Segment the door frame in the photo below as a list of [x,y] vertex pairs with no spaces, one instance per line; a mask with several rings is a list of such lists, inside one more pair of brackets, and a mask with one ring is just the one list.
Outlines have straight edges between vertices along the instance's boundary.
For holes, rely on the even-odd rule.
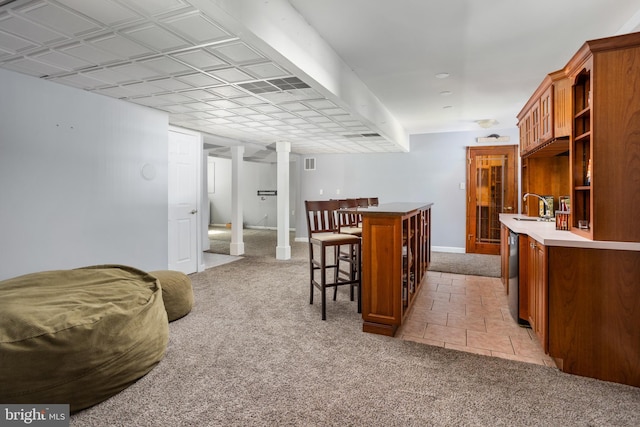
[[466,227],[465,252],[470,253],[491,254],[496,255],[500,254],[500,243],[490,243],[476,244],[476,179],[475,156],[490,155],[507,155],[507,170],[505,173],[505,181],[511,181],[513,185],[505,187],[505,192],[503,204],[504,209],[501,213],[518,213],[519,178],[518,169],[518,145],[514,144],[512,145],[502,145],[475,147],[467,146],[467,161],[466,186],[467,190],[466,199]]

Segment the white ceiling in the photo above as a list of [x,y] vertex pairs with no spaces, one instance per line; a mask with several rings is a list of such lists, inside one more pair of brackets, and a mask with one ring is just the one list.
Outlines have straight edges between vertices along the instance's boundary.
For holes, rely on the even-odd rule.
[[[477,120],[492,119],[498,121],[489,132],[516,126],[516,115],[546,74],[562,67],[585,40],[640,30],[640,0],[540,0],[533,2],[506,0],[462,0],[452,1],[392,0],[17,0],[0,8],[0,67],[169,112],[170,124],[205,132],[205,142],[226,147],[239,141],[251,148],[246,156],[267,157],[276,141],[290,141],[293,153],[353,153],[407,151],[409,134],[479,129]],[[447,72],[450,76],[441,80],[434,75]]]

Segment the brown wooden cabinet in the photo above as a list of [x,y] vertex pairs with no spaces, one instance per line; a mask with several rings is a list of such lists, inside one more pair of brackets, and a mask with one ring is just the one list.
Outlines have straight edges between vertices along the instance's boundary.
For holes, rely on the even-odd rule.
[[528,294],[528,317],[529,323],[532,329],[536,334],[543,347],[545,353],[548,353],[548,286],[547,263],[547,251],[545,245],[541,244],[529,236],[528,239],[528,268],[527,272],[528,278],[527,282]]
[[[544,195],[551,195],[556,201],[561,196],[566,196],[570,195],[569,176],[569,138],[571,130],[571,83],[564,70],[559,70],[546,76],[541,84],[531,97],[518,116],[520,132],[520,147],[522,160],[521,167],[521,184],[522,194],[529,192]],[[530,216],[539,216],[539,199],[530,197],[522,207],[521,212]]]
[[362,238],[362,306],[363,331],[393,336],[411,308],[421,284],[424,280],[431,257],[431,204],[407,203],[390,203],[357,210],[363,219]]
[[[570,95],[568,79],[563,71],[557,71],[546,76],[545,78],[518,115],[518,124],[520,131],[520,151],[522,156],[532,155],[544,149],[553,145],[549,150],[554,151],[551,155],[557,154],[560,145],[559,152],[568,151],[568,146],[564,140],[570,136]],[[562,140],[560,144],[555,144],[558,139]]]
[[[636,242],[640,241],[640,228],[636,222],[640,209],[640,124],[640,33],[629,34],[586,42],[568,63],[566,69],[572,83],[572,114],[573,128],[571,138],[570,174],[571,178],[572,231],[590,239]],[[580,221],[584,221],[584,226],[580,229]]]

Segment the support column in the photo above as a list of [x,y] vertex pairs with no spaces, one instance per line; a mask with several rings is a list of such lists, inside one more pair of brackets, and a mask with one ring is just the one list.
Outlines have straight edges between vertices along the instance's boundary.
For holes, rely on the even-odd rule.
[[277,158],[277,238],[276,259],[287,260],[291,258],[291,250],[289,238],[290,237],[289,230],[290,226],[289,221],[289,195],[290,191],[289,186],[289,169],[290,165],[289,158],[289,154],[291,150],[291,146],[289,142],[281,141],[276,142]]
[[243,228],[243,222],[242,185],[242,173],[244,146],[231,146],[232,158],[232,212],[231,217],[232,227],[230,249],[230,255],[244,255]]

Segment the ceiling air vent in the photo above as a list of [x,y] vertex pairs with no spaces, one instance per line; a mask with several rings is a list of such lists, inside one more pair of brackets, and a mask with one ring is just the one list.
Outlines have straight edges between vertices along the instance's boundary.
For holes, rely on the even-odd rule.
[[297,77],[289,77],[287,78],[280,78],[263,81],[259,81],[237,84],[242,88],[256,94],[275,92],[288,90],[309,88],[310,86],[305,83]]
[[315,170],[316,168],[316,159],[314,158],[305,158],[304,161],[304,170],[306,171],[311,170]]
[[354,138],[361,138],[366,137],[364,138],[373,137],[378,137],[381,135],[377,133],[365,133],[363,134],[352,134],[344,135],[344,137],[353,139]]
[[268,80],[266,81],[270,83],[282,90],[286,90],[301,89],[310,88],[310,86],[305,83],[297,77],[289,77],[287,78],[281,78]]

